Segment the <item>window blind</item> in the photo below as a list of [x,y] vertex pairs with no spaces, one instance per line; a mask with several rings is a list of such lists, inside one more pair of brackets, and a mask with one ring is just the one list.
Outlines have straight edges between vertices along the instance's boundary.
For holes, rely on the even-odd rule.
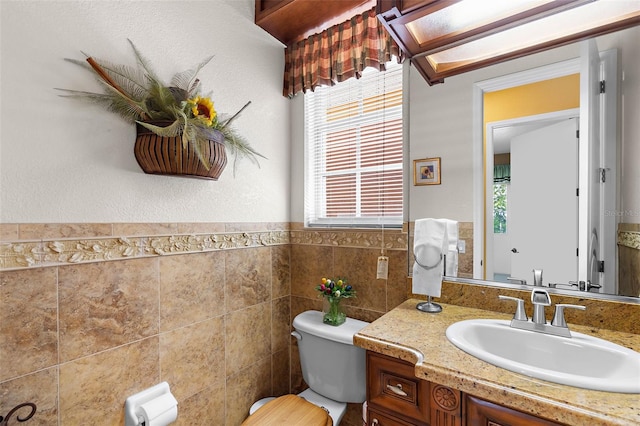
[[381,226],[398,227],[402,225],[403,199],[402,65],[389,63],[385,72],[367,68],[360,79],[353,78],[329,87],[320,87],[304,95],[305,125],[305,226],[335,226],[372,227]]

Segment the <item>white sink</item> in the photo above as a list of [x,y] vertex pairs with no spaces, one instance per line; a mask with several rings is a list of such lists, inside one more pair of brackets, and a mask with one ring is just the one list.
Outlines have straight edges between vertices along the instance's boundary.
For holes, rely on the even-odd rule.
[[570,338],[511,328],[510,321],[502,320],[477,319],[457,322],[447,328],[446,337],[458,348],[482,360],[507,370],[556,383],[594,390],[627,393],[640,393],[640,353],[605,340],[572,331]]

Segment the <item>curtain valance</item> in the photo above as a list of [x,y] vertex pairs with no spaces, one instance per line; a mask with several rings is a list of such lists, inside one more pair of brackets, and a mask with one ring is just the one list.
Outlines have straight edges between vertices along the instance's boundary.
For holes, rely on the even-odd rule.
[[360,77],[363,70],[369,66],[374,67],[380,70],[385,70],[385,63],[391,60],[395,55],[400,63],[402,58],[400,49],[377,18],[374,8],[342,23],[329,28],[322,32],[311,36],[301,41],[295,42],[287,46],[285,50],[285,63],[283,96],[291,97],[300,92],[305,92],[321,85],[332,85],[352,77]]
[[505,164],[503,165],[494,165],[494,183],[506,183],[511,181],[510,170],[510,164]]

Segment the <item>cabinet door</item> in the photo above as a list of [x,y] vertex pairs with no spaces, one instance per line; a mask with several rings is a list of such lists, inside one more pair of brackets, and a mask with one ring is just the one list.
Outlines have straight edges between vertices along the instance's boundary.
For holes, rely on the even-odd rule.
[[490,402],[480,399],[470,395],[465,395],[464,397],[466,412],[466,426],[557,426],[562,424],[549,421]]
[[380,412],[374,409],[368,409],[368,426],[413,426],[413,424]]

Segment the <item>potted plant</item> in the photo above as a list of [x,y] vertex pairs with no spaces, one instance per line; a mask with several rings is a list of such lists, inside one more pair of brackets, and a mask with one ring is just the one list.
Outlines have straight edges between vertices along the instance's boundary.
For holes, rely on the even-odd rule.
[[114,64],[87,56],[86,62],[67,58],[65,60],[83,67],[96,74],[104,88],[104,93],[100,93],[63,89],[66,97],[79,98],[98,104],[119,115],[129,122],[136,123],[138,135],[134,151],[138,162],[146,173],[183,175],[217,180],[226,163],[226,149],[236,160],[239,156],[248,158],[259,165],[257,157],[264,157],[252,148],[249,143],[230,126],[231,122],[249,105],[250,101],[235,114],[228,118],[220,117],[214,107],[210,94],[201,95],[201,84],[197,76],[198,72],[212,60],[213,56],[207,58],[192,69],[175,74],[168,85],[162,82],[149,63],[132,42],[128,40],[133,50],[137,63],[136,67]]

